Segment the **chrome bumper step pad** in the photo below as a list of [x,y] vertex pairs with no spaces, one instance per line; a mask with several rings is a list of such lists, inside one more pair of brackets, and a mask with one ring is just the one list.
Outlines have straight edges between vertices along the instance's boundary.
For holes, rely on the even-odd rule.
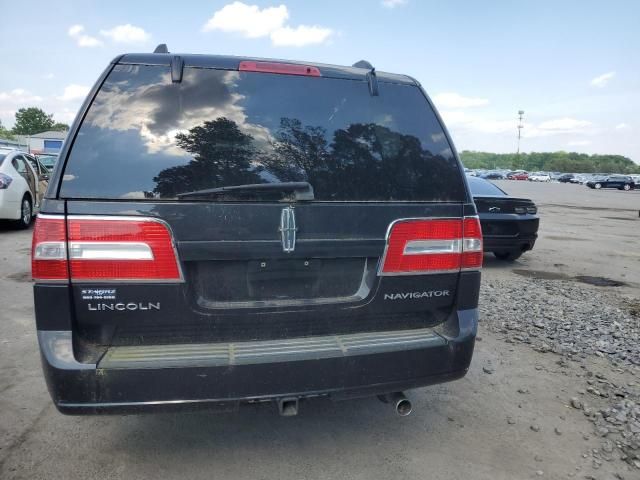
[[384,353],[442,346],[447,344],[446,340],[429,329],[406,330],[311,337],[282,340],[221,343],[132,346],[110,347],[97,366],[100,369],[122,369],[212,367],[312,360]]

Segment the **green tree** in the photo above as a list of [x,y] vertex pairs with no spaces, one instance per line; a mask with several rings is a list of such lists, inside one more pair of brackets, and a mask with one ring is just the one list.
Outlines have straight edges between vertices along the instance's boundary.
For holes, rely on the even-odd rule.
[[557,152],[539,152],[523,153],[519,155],[513,154],[502,154],[472,151],[464,151],[459,154],[465,167],[476,169],[523,169],[529,171],[552,171],[572,173],[601,173],[605,174],[612,173],[640,173],[640,165],[633,162],[630,158],[619,155],[602,155],[598,154],[590,155],[582,153],[561,151]]
[[56,131],[68,131],[69,129],[69,125],[64,123],[58,122],[56,122],[51,128],[51,130]]
[[1,120],[0,122],[0,138],[4,139],[13,140],[14,138],[10,131],[3,126]]
[[31,135],[49,130],[55,125],[52,114],[45,113],[42,109],[35,107],[30,107],[28,108],[22,108],[17,111],[15,115],[15,124],[13,128],[13,133],[21,135]]

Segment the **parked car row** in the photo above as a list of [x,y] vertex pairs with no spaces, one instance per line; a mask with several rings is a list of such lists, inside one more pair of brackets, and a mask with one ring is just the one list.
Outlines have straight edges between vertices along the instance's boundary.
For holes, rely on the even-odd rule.
[[610,188],[614,188],[627,191],[635,188],[636,184],[631,177],[622,175],[609,175],[611,176],[606,176],[594,178],[585,183],[586,186],[593,189]]
[[531,173],[524,170],[512,170],[514,171],[500,169],[494,170],[478,170],[464,169],[468,176],[472,177],[476,177],[488,180],[526,180],[536,182],[546,182],[557,181],[561,183],[565,183],[582,184],[594,189],[609,188],[616,188],[622,190],[633,190],[640,182],[640,175],[630,175],[595,173],[584,173],[534,172]]
[[610,175],[604,174],[574,174],[568,173],[562,175],[558,181],[562,183],[566,183],[581,184],[593,189],[610,188],[614,188],[627,191],[636,188],[636,186],[640,184],[640,175],[626,175],[614,174]]

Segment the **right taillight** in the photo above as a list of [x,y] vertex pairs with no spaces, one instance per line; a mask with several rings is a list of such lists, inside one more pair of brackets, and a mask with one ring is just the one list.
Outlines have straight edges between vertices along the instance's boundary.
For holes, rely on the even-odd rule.
[[139,282],[171,282],[182,281],[182,276],[171,232],[165,223],[156,219],[143,217],[79,216],[69,216],[65,222],[64,217],[38,217],[34,231],[32,271],[34,279],[45,281],[70,279],[74,282],[126,281]]
[[479,221],[477,217],[466,217],[462,219],[412,219],[396,221],[390,226],[387,238],[387,244],[381,264],[379,275],[399,275],[422,274],[456,272],[462,269],[466,270],[479,269],[482,265],[482,235]]
[[473,270],[482,268],[483,256],[483,246],[481,225],[478,217],[465,217],[463,221],[463,243],[461,263],[461,268],[464,270]]

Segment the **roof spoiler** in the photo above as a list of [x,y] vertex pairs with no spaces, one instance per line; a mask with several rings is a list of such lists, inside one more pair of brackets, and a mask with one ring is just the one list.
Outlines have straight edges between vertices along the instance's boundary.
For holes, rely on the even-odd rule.
[[153,52],[154,53],[169,53],[167,45],[163,43],[158,45]]

